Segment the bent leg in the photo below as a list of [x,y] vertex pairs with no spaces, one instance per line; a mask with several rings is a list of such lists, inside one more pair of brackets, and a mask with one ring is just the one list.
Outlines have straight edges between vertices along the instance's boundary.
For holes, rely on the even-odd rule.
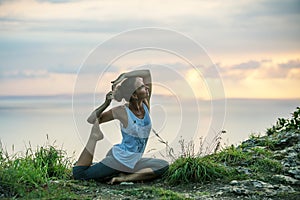
[[142,158],[136,165],[134,169],[134,173],[128,174],[129,175],[124,175],[124,174],[120,176],[112,178],[110,182],[108,183],[112,184],[121,182],[138,181],[152,180],[161,176],[167,171],[169,165],[167,161],[159,159],[149,158]]
[[98,120],[97,119],[91,130],[91,132],[87,143],[78,160],[76,164],[76,166],[90,166],[92,163],[94,153],[97,141],[103,139],[103,134],[101,130],[100,129]]
[[120,174],[119,173],[119,171],[115,169],[109,167],[101,162],[98,163],[91,166],[74,166],[73,169],[73,175],[74,179],[79,180],[88,180],[93,179],[97,181],[104,181],[110,178],[114,175]]
[[154,173],[158,176],[162,176],[168,169],[169,167],[169,163],[166,161],[161,159],[151,158],[142,158],[136,165],[134,170],[137,172],[141,170],[141,169],[150,168],[152,169]]
[[120,176],[114,177],[107,183],[111,184],[123,182],[125,182],[138,181],[151,180],[157,177],[157,176],[151,168],[145,168],[131,174],[121,174]]
[[123,172],[123,171],[127,171],[126,167],[124,166],[120,163],[113,157],[112,152],[113,151],[109,150],[106,156],[102,161],[91,166],[79,166],[77,165],[73,167],[73,177],[76,179],[82,180],[86,180],[93,179],[97,181],[107,181],[114,176],[116,176]]

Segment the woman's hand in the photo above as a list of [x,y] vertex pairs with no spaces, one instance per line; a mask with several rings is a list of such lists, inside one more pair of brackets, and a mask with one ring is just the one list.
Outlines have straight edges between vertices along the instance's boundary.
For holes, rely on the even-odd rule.
[[109,104],[110,104],[113,98],[113,92],[111,91],[107,93],[106,96],[105,102]]
[[88,120],[87,118],[88,123],[93,124],[95,123],[97,119],[101,114],[110,104],[113,98],[113,94],[112,91],[111,91],[106,94],[105,102],[101,105],[101,106],[94,110],[88,118]]
[[127,73],[123,73],[119,75],[119,77],[115,80],[110,82],[114,85],[112,85],[112,90],[114,90],[116,86],[120,83],[126,78],[125,75]]

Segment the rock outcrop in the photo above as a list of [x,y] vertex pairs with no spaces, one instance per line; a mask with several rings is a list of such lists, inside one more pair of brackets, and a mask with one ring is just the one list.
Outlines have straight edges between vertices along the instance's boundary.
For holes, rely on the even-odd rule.
[[[240,148],[244,152],[260,151],[264,153],[268,154],[268,159],[273,162],[278,164],[280,170],[275,170],[271,168],[267,169],[264,173],[257,174],[253,169],[242,163],[241,165],[236,167],[239,173],[246,175],[249,179],[239,180],[232,180],[229,185],[220,188],[219,194],[222,193],[231,193],[238,196],[247,196],[266,197],[287,199],[291,195],[293,199],[300,199],[300,123],[300,109],[298,108],[293,114],[293,119],[278,119],[278,122],[272,128],[268,130],[266,136],[253,136],[244,142],[236,148]],[[253,153],[253,160],[257,159]]]

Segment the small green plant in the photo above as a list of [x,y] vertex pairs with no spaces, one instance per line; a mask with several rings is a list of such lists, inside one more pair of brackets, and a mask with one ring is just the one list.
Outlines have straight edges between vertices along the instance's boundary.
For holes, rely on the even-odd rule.
[[[165,179],[168,183],[173,184],[181,183],[200,182],[205,182],[218,179],[219,178],[223,178],[233,172],[221,164],[219,164],[209,159],[208,155],[215,153],[219,150],[221,146],[220,143],[222,134],[226,133],[226,131],[221,131],[216,133],[211,143],[207,144],[204,138],[200,138],[200,142],[199,151],[195,151],[195,145],[193,141],[186,142],[182,137],[179,141],[180,149],[181,150],[178,155],[172,154],[173,162],[170,166],[168,171],[165,175]],[[167,142],[160,141],[165,144]]]
[[271,158],[273,155],[272,151],[268,149],[264,148],[256,147],[252,147],[254,148],[251,148],[250,154],[254,155],[252,156],[264,157]]
[[249,139],[255,140],[261,138],[261,136],[262,138],[261,133],[253,133],[253,132],[249,135]]
[[279,161],[267,158],[257,158],[250,166],[249,164],[250,169],[251,169],[255,172],[260,174],[260,173],[264,174],[268,172],[271,173],[281,173],[283,171],[283,167],[281,163]]
[[216,154],[211,155],[210,157],[217,162],[223,163],[226,165],[234,166],[239,165],[246,165],[247,162],[252,158],[250,153],[248,152],[243,152],[242,149],[234,147],[232,144],[231,146],[226,148],[222,151]]
[[278,118],[278,119],[275,125],[274,124],[271,128],[267,129],[267,135],[271,135],[275,133],[277,133],[281,131],[292,131],[290,130],[299,131],[300,129],[300,107],[297,107],[295,111],[292,114],[292,118],[290,119]]
[[262,137],[261,140],[259,140],[257,145],[265,147],[268,149],[273,150],[275,150],[276,142],[276,141],[271,139],[268,137]]
[[169,169],[166,175],[166,180],[171,184],[186,183],[197,182],[201,182],[201,183],[214,180],[228,176],[231,172],[228,168],[204,157],[181,157],[176,160],[172,165],[170,165]]

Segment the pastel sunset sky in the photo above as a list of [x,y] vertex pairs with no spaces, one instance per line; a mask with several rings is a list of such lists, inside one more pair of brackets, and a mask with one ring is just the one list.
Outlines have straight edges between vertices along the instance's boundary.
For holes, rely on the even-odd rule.
[[[214,64],[217,66],[223,83],[226,97],[231,98],[269,98],[273,99],[300,98],[300,44],[299,40],[300,32],[300,0],[249,0],[241,1],[229,0],[225,1],[193,0],[185,1],[181,0],[169,1],[156,0],[152,1],[92,0],[0,0],[0,96],[49,95],[72,94],[76,80],[78,70],[91,51],[96,48],[99,44],[124,31],[145,27],[155,27],[177,31],[193,39],[203,46]],[[180,72],[189,84],[199,84],[197,75],[192,70],[183,68]],[[109,74],[107,82],[114,78],[124,69],[124,65],[131,65],[137,59],[133,56],[122,66],[116,65],[116,69]],[[178,64],[175,60],[164,60],[159,56],[157,63],[170,66]],[[98,65],[99,69],[106,66]]]

